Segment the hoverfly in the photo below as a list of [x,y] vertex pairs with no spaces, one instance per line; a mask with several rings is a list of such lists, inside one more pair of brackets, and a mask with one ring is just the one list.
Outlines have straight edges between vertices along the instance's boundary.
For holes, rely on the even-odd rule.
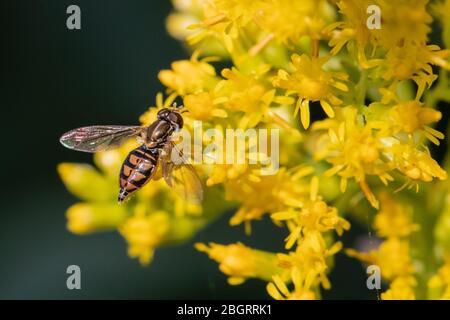
[[[201,182],[196,172],[184,154],[179,150],[171,139],[173,133],[180,130],[183,126],[183,119],[179,111],[175,108],[162,108],[157,114],[157,120],[149,126],[131,126],[105,125],[82,127],[67,132],[61,136],[60,141],[67,148],[80,151],[93,153],[112,149],[118,147],[131,137],[137,137],[141,145],[130,152],[122,164],[119,177],[119,189],[118,202],[122,203],[154,177],[157,167],[161,165],[162,175],[169,186],[184,199],[192,203],[198,204],[202,202],[203,194]],[[176,152],[177,161],[172,161],[172,152]]]

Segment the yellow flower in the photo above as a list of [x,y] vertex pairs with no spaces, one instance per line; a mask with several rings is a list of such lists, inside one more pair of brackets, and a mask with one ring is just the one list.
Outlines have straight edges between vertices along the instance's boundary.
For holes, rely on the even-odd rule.
[[365,68],[373,65],[377,62],[373,60],[367,61],[365,53],[365,47],[374,41],[373,32],[367,26],[367,9],[370,5],[374,4],[372,0],[342,0],[337,2],[337,6],[339,7],[339,12],[344,15],[344,20],[330,24],[324,31],[330,33],[331,37],[329,44],[332,47],[331,54],[336,55],[347,43],[355,42],[356,50],[356,54],[361,65]]
[[207,121],[211,119],[212,117],[225,118],[227,117],[227,112],[223,109],[219,107],[215,100],[213,95],[209,92],[200,92],[202,93],[186,95],[184,98],[184,105],[189,111],[189,116],[197,120]]
[[342,246],[342,242],[337,242],[328,248],[322,235],[320,232],[312,231],[306,234],[298,245],[295,251],[288,254],[278,254],[279,264],[281,267],[292,271],[292,269],[297,268],[299,273],[310,283],[314,286],[318,285],[320,283],[325,289],[329,289],[331,286],[330,282],[327,276],[328,269],[327,258],[332,256],[341,250]]
[[420,226],[412,222],[412,214],[413,210],[411,206],[398,202],[388,193],[388,192],[384,192],[379,195],[381,206],[379,211],[374,220],[374,225],[379,236],[384,237],[408,237],[411,233],[419,230]]
[[378,202],[369,187],[366,181],[366,175],[374,175],[379,177],[385,184],[389,181],[393,179],[388,172],[390,168],[382,157],[383,145],[380,139],[373,131],[370,125],[365,125],[357,117],[355,109],[347,108],[345,114],[345,120],[340,123],[337,129],[329,128],[328,133],[328,139],[329,143],[326,147],[326,151],[320,156],[325,158],[330,163],[334,166],[325,173],[326,176],[331,176],[337,173],[341,178],[341,192],[345,192],[347,185],[347,180],[353,178],[358,182],[364,194],[374,208],[378,208]]
[[212,12],[216,11],[220,16],[224,16],[223,20],[227,20],[238,23],[240,27],[244,26],[251,21],[255,9],[259,6],[262,1],[260,0],[230,0],[226,1],[222,0],[212,0],[210,6]]
[[397,46],[389,50],[385,59],[380,67],[383,73],[383,78],[387,80],[394,80],[398,81],[407,79],[411,79],[415,81],[418,87],[416,99],[420,99],[425,89],[430,87],[431,85],[438,76],[433,74],[432,65],[438,65],[448,69],[450,66],[445,59],[450,55],[450,50],[441,50],[437,45],[427,45],[406,44],[403,46]]
[[205,0],[171,0],[172,3],[176,11],[171,13],[167,18],[166,22],[166,26],[167,30],[171,36],[179,40],[184,40],[195,32],[194,30],[189,30],[189,26],[196,23],[199,23],[202,16],[202,10],[203,12],[202,4]]
[[429,24],[433,21],[426,9],[429,0],[397,0],[395,3],[387,1],[379,1],[380,9],[382,17],[382,28],[372,30],[376,39],[377,44],[382,45],[384,48],[389,49],[396,47],[403,43],[409,44],[410,43],[424,44],[427,40],[427,35],[431,30]]
[[337,209],[326,206],[328,205],[323,201],[313,201],[306,204],[304,208],[300,211],[282,212],[273,214],[272,218],[276,220],[292,219],[287,222],[291,232],[289,236],[286,240],[286,249],[290,249],[296,241],[302,241],[302,238],[299,237],[301,233],[305,234],[311,231],[325,232],[331,230],[336,230],[338,235],[342,235],[343,231],[350,229],[350,223],[337,215]]
[[225,108],[230,110],[244,112],[245,114],[238,124],[239,128],[255,127],[261,121],[266,119],[272,102],[286,102],[286,98],[275,96],[275,91],[265,79],[265,75],[269,70],[270,66],[263,65],[249,74],[244,74],[235,68],[222,70],[222,75],[225,79],[216,86],[215,91],[221,97],[217,99],[223,104]]
[[389,289],[385,292],[381,294],[381,300],[415,300],[415,294],[414,289],[417,285],[417,281],[412,277],[399,277],[394,280],[390,285]]
[[305,129],[309,127],[310,119],[309,105],[310,101],[319,101],[324,111],[331,119],[335,113],[332,107],[343,103],[335,94],[336,90],[343,92],[347,92],[349,88],[341,81],[348,79],[344,73],[325,71],[323,68],[324,63],[329,59],[325,57],[317,58],[309,58],[306,54],[300,55],[294,54],[291,58],[293,66],[293,72],[289,73],[284,70],[279,70],[278,74],[273,81],[273,85],[287,90],[286,95],[296,94],[297,100],[295,111],[295,115],[300,109],[301,122]]
[[241,243],[227,245],[223,245],[214,243],[210,243],[209,246],[198,242],[195,246],[197,250],[207,253],[209,257],[219,263],[219,268],[225,275],[229,276],[228,281],[230,285],[237,285],[242,283],[249,278],[257,278],[268,281],[271,279],[274,274],[280,274],[284,271],[277,266],[277,258],[275,254],[253,249],[246,246]]
[[118,229],[129,245],[128,250],[129,257],[138,258],[140,263],[143,265],[149,264],[153,256],[154,249],[161,244],[169,229],[169,217],[167,213],[163,211],[156,211],[146,215],[144,207],[139,207],[133,216],[126,220],[124,224]]
[[412,273],[414,269],[410,255],[410,247],[408,241],[400,240],[396,238],[392,238],[383,242],[380,246],[378,253],[376,264],[379,265],[382,272],[382,276],[387,279],[391,279]]
[[377,174],[377,171],[383,172],[381,168],[377,168],[377,163],[379,166],[383,163],[380,157],[381,146],[380,142],[373,136],[370,127],[365,127],[360,130],[353,126],[345,126],[342,123],[338,133],[332,130],[329,131],[330,139],[337,147],[335,150],[339,152],[333,157],[329,157],[329,162],[335,166],[339,166],[339,174],[345,179],[349,177],[355,177],[357,181],[361,181],[365,179],[365,174]]
[[[425,8],[429,0],[412,1],[408,0],[400,0],[395,2],[362,0],[340,0],[337,4],[341,12],[345,17],[344,21],[339,21],[328,26],[326,30],[332,36],[329,45],[333,48],[331,54],[337,54],[345,44],[355,42],[356,48],[356,54],[359,62],[363,68],[369,68],[379,65],[383,60],[373,58],[377,48],[388,51],[388,61],[389,56],[400,50],[406,54],[415,46],[419,47],[426,43],[427,39],[427,35],[430,30],[431,17],[427,12]],[[372,29],[368,28],[367,24],[369,16],[367,10],[371,5],[375,5],[379,6],[381,14],[381,29]],[[398,71],[393,71],[395,73],[401,74],[405,72],[404,69],[412,64],[416,64],[414,60],[402,61],[400,57],[395,64],[391,64],[390,67],[395,69],[400,64]],[[365,50],[368,46],[372,54],[367,61]],[[410,49],[402,49],[403,44]],[[387,73],[391,73],[392,69],[387,69]]]
[[378,265],[382,271],[381,275],[387,280],[391,280],[400,277],[409,275],[413,273],[414,269],[411,258],[409,254],[409,242],[406,240],[402,240],[395,238],[390,238],[383,242],[377,250],[366,253],[360,253],[352,249],[347,249],[346,252],[350,257],[354,257],[364,262],[372,264]]
[[209,90],[213,88],[218,81],[214,67],[207,62],[217,60],[214,58],[207,58],[200,60],[198,58],[199,53],[195,51],[190,60],[181,60],[173,62],[170,70],[161,70],[158,75],[159,80],[172,92],[175,92],[179,95],[191,94]]
[[291,0],[269,0],[262,3],[254,17],[257,25],[268,35],[270,35],[282,43],[293,43],[300,40],[302,36],[309,36],[313,39],[320,39],[322,30],[330,16],[330,8],[326,2],[321,0],[307,0],[303,1]]
[[440,132],[427,125],[440,120],[442,116],[441,112],[428,107],[424,107],[423,104],[415,100],[410,101],[400,102],[391,108],[389,110],[386,121],[389,125],[389,129],[393,131],[394,134],[401,133],[406,133],[411,136],[413,134],[417,132],[421,133],[432,142],[437,145],[441,144],[438,139],[443,139],[444,135]]
[[393,162],[396,168],[406,176],[409,181],[404,185],[416,186],[416,190],[418,187],[417,181],[431,182],[435,178],[442,180],[447,180],[447,174],[431,156],[428,149],[421,151],[408,144],[400,144],[398,143],[391,146],[390,151],[393,156]]
[[450,260],[447,256],[445,260],[443,266],[441,266],[435,275],[434,275],[429,279],[428,284],[429,289],[436,292],[435,295],[436,297],[441,299],[450,300]]
[[[280,168],[276,174],[263,176],[245,175],[240,179],[232,180],[225,184],[227,199],[237,201],[241,204],[239,209],[230,220],[230,225],[237,225],[243,222],[249,222],[252,220],[260,219],[266,213],[281,211],[289,206],[302,204],[308,193],[308,188],[307,184],[298,179],[312,172],[309,168],[301,167],[294,170],[288,171],[284,168]],[[249,223],[245,226],[249,228]]]
[[211,36],[217,37],[221,39],[228,51],[233,51],[233,40],[237,39],[241,29],[252,23],[255,13],[258,9],[262,1],[260,0],[230,0],[226,1],[222,0],[213,0],[203,2],[203,14],[204,18],[201,23],[192,25],[191,28],[202,28],[202,30],[187,38],[190,44],[195,44]]
[[449,22],[450,18],[450,1],[448,0],[439,0],[441,1],[437,1],[430,4],[432,14],[437,17],[444,26]]
[[66,214],[68,222],[67,223],[67,229],[73,233],[78,234],[85,234],[98,231],[113,230],[117,228],[124,220],[127,216],[127,212],[123,206],[119,206],[114,203],[109,204],[93,203],[78,203],[73,205],[68,209]]
[[266,287],[268,292],[271,297],[277,300],[314,300],[317,298],[315,293],[311,289],[313,279],[311,277],[307,278],[299,272],[298,268],[293,268],[291,274],[292,281],[294,285],[294,290],[290,291],[282,279],[279,275],[273,275],[273,282],[270,282]]
[[85,201],[99,201],[99,202],[111,200],[116,200],[117,196],[114,191],[117,187],[111,185],[110,181],[93,167],[90,165],[84,164],[62,163],[58,165],[58,172],[66,187],[70,192]]
[[277,212],[271,215],[272,219],[279,221],[287,220],[288,226],[291,232],[286,241],[286,249],[290,249],[297,241],[299,242],[303,240],[302,234],[307,234],[308,232],[315,231],[323,233],[335,229],[338,235],[342,235],[343,231],[350,228],[349,222],[339,216],[336,208],[330,207],[317,195],[318,191],[318,181],[317,177],[313,177],[311,185],[311,193],[310,200],[306,201],[299,211],[291,208],[286,211]]

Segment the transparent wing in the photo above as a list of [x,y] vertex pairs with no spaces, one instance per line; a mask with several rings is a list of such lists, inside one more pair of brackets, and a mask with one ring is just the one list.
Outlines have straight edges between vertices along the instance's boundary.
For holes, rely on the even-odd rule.
[[65,133],[61,136],[60,140],[61,144],[70,149],[86,152],[95,152],[108,150],[119,146],[129,138],[139,134],[143,128],[139,126],[126,126],[106,125],[104,126],[91,126],[78,128]]
[[[161,167],[163,176],[166,182],[174,191],[174,192],[187,201],[194,204],[200,204],[203,200],[203,190],[201,182],[193,166],[189,163],[189,159],[171,142],[168,142],[164,148],[161,158]],[[171,155],[175,151],[181,160],[181,161],[172,162]]]

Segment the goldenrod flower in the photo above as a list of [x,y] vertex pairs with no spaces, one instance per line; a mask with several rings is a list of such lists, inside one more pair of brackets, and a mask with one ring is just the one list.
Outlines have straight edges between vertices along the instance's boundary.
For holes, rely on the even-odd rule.
[[279,254],[278,256],[280,267],[292,270],[297,268],[299,273],[308,279],[308,283],[315,285],[321,284],[325,289],[329,289],[331,286],[330,282],[327,276],[328,268],[327,258],[332,256],[341,250],[342,246],[342,242],[335,242],[332,246],[328,247],[321,233],[313,231],[305,234],[301,242],[299,242],[295,251],[288,254]]
[[344,115],[344,120],[335,127],[334,123],[328,126],[328,135],[326,138],[328,142],[324,148],[323,154],[318,154],[319,158],[325,157],[328,162],[332,164],[332,168],[325,172],[325,175],[330,176],[337,174],[341,177],[341,192],[345,192],[347,185],[347,180],[351,178],[355,179],[366,197],[373,207],[378,208],[378,202],[367,183],[366,176],[370,175],[377,176],[386,184],[393,179],[388,172],[390,168],[387,162],[382,156],[383,146],[381,138],[374,133],[370,125],[364,125],[361,120],[357,118],[356,110],[348,106]]
[[273,282],[270,282],[267,286],[267,290],[270,296],[277,300],[314,300],[317,298],[315,293],[311,290],[313,277],[312,279],[311,277],[307,278],[301,274],[297,268],[293,268],[291,277],[294,285],[294,290],[290,291],[282,279],[279,275],[273,275]]
[[431,156],[428,150],[423,151],[416,149],[409,144],[395,144],[388,150],[392,153],[394,166],[407,177],[412,185],[418,186],[416,182],[421,181],[429,182],[436,178],[443,180],[447,179],[447,174]]
[[148,214],[141,207],[136,210],[135,215],[127,220],[119,229],[120,232],[129,244],[128,253],[132,258],[137,257],[142,265],[146,265],[151,261],[155,247],[161,244],[169,229],[169,215],[165,212],[159,211]]
[[432,19],[426,8],[429,0],[399,0],[394,3],[387,1],[375,1],[379,4],[382,17],[382,28],[373,30],[376,43],[387,49],[398,47],[401,43],[411,44],[409,43],[420,44],[424,44],[427,40],[427,35],[431,30],[430,25]]
[[399,277],[394,280],[391,284],[389,289],[385,292],[381,294],[381,299],[386,300],[415,300],[416,296],[414,290],[418,282],[412,277]]
[[225,118],[227,117],[227,112],[223,109],[218,106],[212,93],[208,92],[199,92],[201,93],[186,95],[184,98],[184,105],[190,113],[191,117],[197,120],[202,120],[204,121],[211,120],[212,117]]
[[331,72],[323,69],[323,64],[329,59],[325,57],[317,58],[311,58],[304,54],[300,55],[294,54],[291,58],[294,70],[290,73],[284,70],[279,70],[277,75],[273,81],[274,86],[287,90],[286,95],[290,95],[295,94],[297,97],[295,111],[296,114],[300,109],[301,123],[306,130],[309,127],[310,117],[309,105],[310,101],[319,101],[325,113],[332,118],[335,113],[332,106],[340,105],[342,102],[336,95],[336,90],[343,92],[349,91],[347,87],[342,81],[346,80],[347,76],[343,73]]
[[429,279],[428,284],[429,289],[432,293],[435,298],[450,300],[450,259],[447,257],[444,265],[439,268],[438,272]]
[[[230,220],[230,225],[237,225],[243,222],[247,222],[260,219],[265,213],[281,211],[289,206],[301,204],[303,200],[307,197],[308,188],[307,184],[303,184],[298,179],[302,176],[295,176],[296,172],[287,172],[284,168],[280,168],[277,173],[273,175],[261,176],[247,175],[240,179],[232,180],[225,184],[227,198],[234,201],[239,201],[241,204],[240,208]],[[299,175],[308,174],[309,172],[303,168],[298,168]]]
[[[367,46],[374,53],[376,48],[382,48],[386,50],[396,49],[403,45],[423,45],[427,40],[427,35],[430,30],[431,17],[425,9],[428,0],[413,1],[407,0],[396,1],[395,3],[383,1],[353,0],[341,0],[337,3],[341,13],[345,16],[344,21],[331,24],[326,30],[332,34],[330,45],[335,48],[331,51],[333,55],[339,52],[343,46],[351,41],[355,41],[358,59],[364,68],[376,66],[382,59],[375,59],[367,60],[365,52]],[[372,5],[377,5],[380,9],[382,16],[382,27],[378,29],[371,29],[367,26],[368,16],[367,9]],[[415,30],[414,34],[410,30]]]
[[127,211],[121,206],[114,204],[83,203],[78,203],[73,205],[68,209],[66,214],[68,222],[67,223],[67,229],[76,234],[83,234],[100,231],[117,229],[125,219],[127,215]]
[[382,122],[381,127],[385,127],[393,133],[391,134],[399,134],[406,133],[411,137],[416,133],[421,133],[432,142],[437,145],[441,144],[438,139],[443,139],[445,135],[429,126],[429,125],[440,120],[442,116],[441,112],[431,108],[423,106],[423,104],[415,100],[408,101],[400,102],[394,106],[385,114],[386,118]]
[[[214,167],[212,171],[209,175],[209,177],[207,181],[207,185],[210,186],[221,183],[223,183],[230,180],[234,180],[242,176],[248,172],[248,164],[223,164],[225,165],[218,165]],[[254,178],[257,179],[259,178]]]
[[186,38],[195,34],[195,31],[188,29],[190,25],[198,23],[203,19],[203,10],[202,5],[205,0],[171,0],[175,10],[168,16],[166,20],[166,26],[167,30],[171,36],[179,40],[185,40]]
[[192,25],[191,28],[202,28],[202,30],[187,38],[190,44],[195,44],[211,36],[219,37],[228,51],[234,50],[233,41],[238,38],[239,30],[245,27],[251,23],[257,10],[262,2],[261,0],[230,0],[226,1],[220,0],[213,0],[211,1],[205,1],[203,7],[203,20],[201,23]]
[[218,81],[214,67],[207,62],[216,59],[212,58],[199,60],[198,57],[199,53],[195,51],[190,60],[181,60],[173,62],[170,70],[161,70],[158,75],[159,80],[172,91],[180,95],[196,93],[211,89]]
[[368,253],[360,253],[352,249],[347,249],[346,252],[349,256],[357,258],[366,263],[378,265],[382,271],[382,275],[385,279],[390,280],[407,275],[413,274],[414,269],[409,251],[410,247],[409,242],[395,237],[392,237],[381,243],[380,247],[376,250]]
[[335,55],[347,44],[354,42],[354,46],[356,47],[356,54],[361,66],[365,68],[369,66],[372,66],[377,62],[372,60],[368,61],[365,52],[365,47],[373,42],[374,38],[372,31],[367,26],[367,8],[374,3],[372,0],[339,0],[337,4],[339,11],[344,17],[343,21],[340,21],[330,24],[324,31],[331,34],[331,38],[329,44],[332,47],[331,54]]
[[235,68],[222,70],[222,75],[225,79],[220,82],[214,90],[221,96],[220,101],[227,109],[244,112],[247,117],[243,117],[239,126],[240,128],[255,127],[266,116],[269,111],[269,107],[273,101],[280,97],[275,97],[275,90],[267,82],[262,80],[264,76],[269,70],[270,66],[265,65],[248,75],[241,72]]
[[318,0],[307,0],[303,1],[289,0],[270,0],[262,2],[254,16],[256,23],[265,33],[281,42],[290,44],[300,40],[304,36],[309,36],[313,39],[317,40],[322,38],[321,32],[330,16],[328,13],[331,11],[326,1]]
[[418,231],[421,227],[417,224],[412,222],[412,207],[406,204],[401,203],[397,201],[387,192],[384,192],[379,195],[380,202],[381,204],[380,209],[374,220],[374,226],[381,237],[407,237],[413,232]]
[[447,26],[449,21],[450,15],[450,1],[448,0],[440,0],[430,4],[431,10],[431,12],[437,19],[440,22],[445,26]]
[[106,201],[116,197],[117,196],[113,193],[114,187],[109,183],[111,182],[93,167],[89,165],[66,163],[62,163],[58,165],[58,172],[65,185],[70,191],[72,193],[81,199],[87,201]]
[[450,56],[450,51],[446,50],[441,50],[437,45],[428,45],[430,46],[405,44],[404,46],[393,47],[387,54],[386,58],[380,66],[382,70],[384,79],[398,81],[407,79],[411,79],[415,81],[418,87],[416,99],[420,99],[425,89],[430,87],[431,85],[437,77],[433,72],[431,65],[438,65],[446,68],[450,68],[449,63],[444,59]]
[[350,228],[349,222],[339,216],[336,208],[330,207],[317,195],[318,191],[318,180],[315,176],[312,181],[310,199],[305,201],[299,211],[291,208],[286,211],[277,212],[271,215],[272,219],[279,221],[286,221],[291,232],[286,241],[286,249],[290,249],[297,241],[302,241],[303,239],[302,234],[305,235],[310,232],[319,232],[323,233],[335,229],[338,235],[342,235],[343,231]]
[[268,281],[271,279],[274,274],[284,273],[277,265],[277,258],[275,254],[249,248],[241,243],[226,245],[222,245],[214,243],[210,243],[209,246],[198,242],[195,246],[197,250],[207,253],[210,258],[218,262],[220,270],[229,277],[228,282],[233,285],[237,285],[242,283],[249,278],[257,278]]

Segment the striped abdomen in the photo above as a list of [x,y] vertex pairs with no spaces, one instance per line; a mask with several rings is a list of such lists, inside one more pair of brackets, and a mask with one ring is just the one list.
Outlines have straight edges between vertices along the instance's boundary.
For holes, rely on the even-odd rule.
[[133,150],[129,153],[122,166],[120,173],[120,190],[118,198],[119,203],[125,200],[133,193],[145,185],[151,178],[155,172],[159,154],[157,149],[149,149],[144,145],[141,146]]

